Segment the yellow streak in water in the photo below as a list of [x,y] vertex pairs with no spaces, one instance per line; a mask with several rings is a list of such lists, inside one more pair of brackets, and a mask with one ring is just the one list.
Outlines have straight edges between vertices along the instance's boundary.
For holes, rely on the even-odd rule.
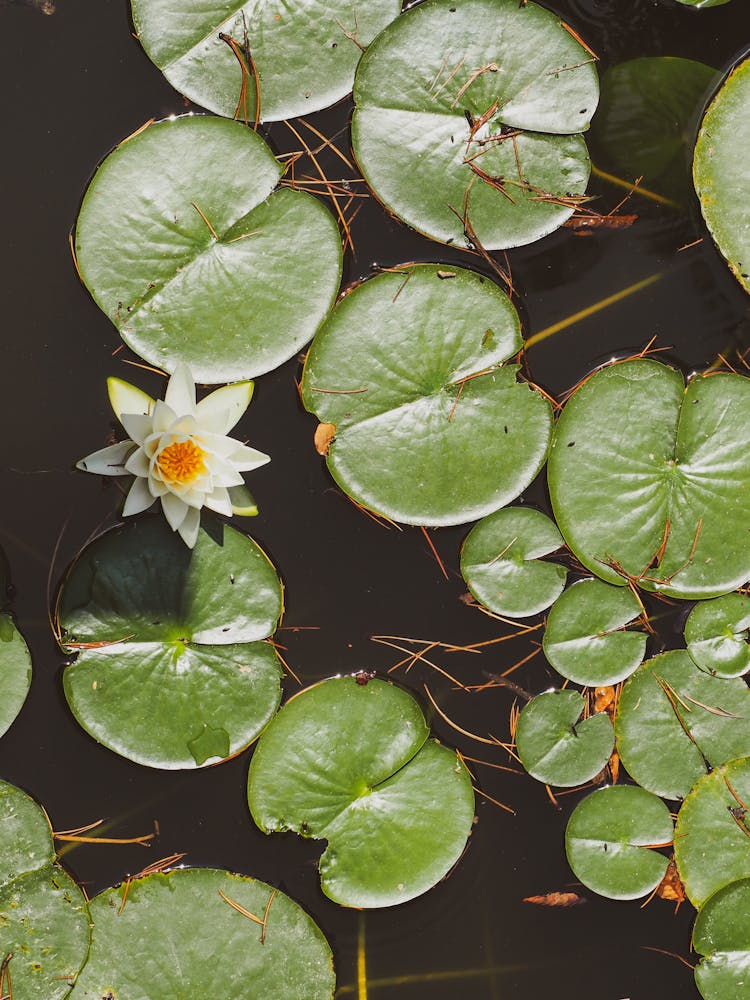
[[[368,984],[372,990],[422,983],[438,982],[454,980],[475,979],[487,978],[494,975],[516,973],[529,970],[527,966],[506,964],[489,967],[438,971],[430,973],[405,975],[379,979],[371,979]],[[336,995],[337,999],[345,996],[354,994],[358,989],[358,985],[348,984],[338,988]]]
[[367,982],[366,959],[365,920],[365,914],[362,910],[359,915],[358,924],[357,967],[357,980],[358,1000],[367,1000]]
[[682,206],[677,202],[667,197],[635,184],[601,170],[592,164],[592,172],[593,176],[606,181],[625,190],[632,191],[635,195],[639,195],[674,209],[682,210]]

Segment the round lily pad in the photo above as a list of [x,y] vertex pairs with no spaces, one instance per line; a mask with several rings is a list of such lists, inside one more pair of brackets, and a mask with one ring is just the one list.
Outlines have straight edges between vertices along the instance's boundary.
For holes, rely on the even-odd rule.
[[685,637],[689,654],[697,665],[710,673],[723,677],[736,677],[747,673],[750,668],[750,647],[748,643],[748,630],[750,626],[750,597],[744,594],[733,594],[712,600],[698,603],[689,614],[685,626]]
[[6,732],[20,711],[25,701],[31,683],[32,667],[31,656],[23,637],[17,629],[11,616],[0,612],[0,737]]
[[461,551],[461,572],[473,596],[488,609],[498,614],[518,618],[530,616],[546,609],[555,601],[564,588],[567,575],[566,567],[552,562],[545,562],[540,558],[560,549],[564,544],[561,535],[552,521],[539,511],[529,508],[507,508],[489,515],[477,524],[467,536]]
[[737,153],[750,145],[750,60],[745,60],[732,71],[707,111],[696,144],[693,173],[695,186],[707,226],[734,274],[746,289],[750,292],[750,171],[746,157]]
[[472,231],[487,250],[527,244],[555,230],[572,214],[577,200],[585,191],[591,165],[581,132],[587,129],[598,102],[598,82],[592,55],[578,43],[556,15],[532,2],[520,4],[515,0],[425,0],[391,23],[378,37],[361,59],[354,85],[353,149],[365,178],[384,205],[418,231],[444,242],[472,245]]
[[686,388],[680,372],[648,358],[613,365],[594,374],[568,401],[557,424],[551,448],[548,471],[551,497],[558,526],[571,550],[590,571],[611,583],[624,584],[628,573],[640,586],[682,598],[712,598],[735,589],[750,578],[750,490],[750,453],[746,441],[750,412],[750,379],[730,373],[691,379]]
[[675,799],[684,798],[696,782],[709,768],[750,753],[750,692],[743,679],[722,679],[711,676],[697,667],[686,651],[678,650],[659,655],[643,664],[626,683],[620,695],[615,723],[618,750],[625,768],[638,783],[658,795]]
[[12,953],[9,966],[14,996],[20,1000],[57,1000],[68,996],[89,948],[89,914],[84,896],[70,876],[56,863],[51,827],[44,811],[28,796],[13,785],[0,781],[0,931],[0,962]]
[[[378,0],[377,4],[354,0],[274,0],[268,3],[245,2],[229,3],[213,0],[132,0],[133,19],[138,37],[150,59],[159,67],[172,85],[191,100],[221,115],[255,120],[258,103],[254,65],[260,84],[260,120],[274,121],[306,114],[330,106],[351,91],[354,73],[364,47],[401,11],[401,0]],[[244,78],[246,97],[240,101]],[[233,39],[233,46],[220,35]]]
[[703,957],[695,971],[696,984],[704,1000],[736,1000],[746,995],[749,981],[750,959],[750,877],[732,883],[712,896],[704,905],[699,913],[693,931],[692,948]]
[[102,1000],[105,996],[134,1000],[163,1000],[187,996],[221,998],[261,997],[265,1000],[287,1000],[290,996],[314,1000],[332,1000],[335,984],[330,947],[314,921],[290,898],[262,882],[216,869],[182,869],[131,880],[122,887],[106,890],[89,903],[94,928],[90,955],[73,993],[76,1000]]
[[382,680],[371,679],[364,683],[353,677],[338,677],[304,690],[287,703],[265,731],[251,760],[248,788],[249,805],[256,824],[266,833],[290,830],[328,843],[319,863],[323,892],[339,904],[358,907],[393,906],[426,892],[449,872],[465,848],[474,818],[474,797],[468,772],[455,752],[428,738],[429,729],[419,704],[406,692]]
[[147,517],[105,533],[82,552],[63,584],[59,605],[60,624],[65,631],[64,649],[81,652],[64,673],[65,695],[78,722],[100,743],[138,763],[161,768],[193,768],[232,756],[250,744],[275,712],[280,701],[280,665],[272,645],[261,641],[274,631],[282,606],[280,581],[271,563],[252,540],[229,526],[216,524],[201,532],[194,550],[187,549],[160,517]]
[[745,757],[727,763],[701,778],[686,798],[679,812],[675,832],[675,858],[687,895],[696,908],[701,908],[713,894],[730,883],[750,876],[750,758]]
[[569,863],[577,878],[590,889],[609,898],[622,900],[635,899],[647,895],[661,882],[667,869],[668,858],[653,848],[672,843],[673,823],[667,806],[656,796],[639,787],[622,785],[596,791],[581,802],[572,813],[566,832],[566,850]]
[[179,361],[187,364],[197,382],[211,383],[246,379],[270,370],[292,357],[310,339],[333,303],[340,282],[342,251],[338,229],[329,210],[313,196],[286,188],[274,190],[283,170],[265,142],[251,130],[238,123],[214,117],[186,116],[154,124],[116,148],[99,167],[86,193],[77,222],[75,245],[80,275],[97,303],[113,322],[127,344],[150,363],[172,372]]
[[614,732],[609,716],[604,713],[599,713],[578,722],[585,708],[585,699],[575,691],[565,690],[544,693],[532,699],[521,711],[516,728],[516,749],[524,767],[534,778],[547,784],[563,787],[572,787],[589,781],[606,766],[614,747]]
[[514,500],[536,475],[545,460],[551,427],[551,407],[539,393],[517,380],[518,365],[502,364],[522,347],[518,316],[508,297],[491,281],[469,270],[428,265],[415,265],[380,274],[355,287],[337,305],[312,344],[301,381],[303,404],[334,431],[327,453],[327,466],[342,489],[359,503],[397,521],[427,525],[457,524],[476,519]]
[[646,648],[647,638],[644,632],[624,630],[641,615],[641,608],[632,592],[628,589],[615,587],[600,580],[587,579],[576,583],[557,600],[550,611],[543,640],[544,653],[550,663],[563,676],[587,687],[614,685],[629,676],[643,660]]

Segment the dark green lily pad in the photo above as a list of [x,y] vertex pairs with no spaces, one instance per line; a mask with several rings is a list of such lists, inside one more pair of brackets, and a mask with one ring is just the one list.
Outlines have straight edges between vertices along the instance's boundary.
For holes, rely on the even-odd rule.
[[695,784],[707,771],[737,757],[750,754],[750,692],[742,679],[722,679],[710,676],[695,665],[686,651],[678,650],[657,656],[643,664],[627,682],[621,692],[615,723],[618,750],[625,768],[638,783],[658,795],[674,799],[684,798]]
[[44,811],[24,792],[10,784],[0,781],[0,957],[0,962],[11,952],[10,968],[14,999],[19,1000],[57,1000],[68,996],[89,948],[89,914],[84,896],[70,876],[56,863],[51,827]]
[[639,787],[622,785],[596,791],[577,806],[570,818],[566,832],[566,850],[569,863],[577,878],[586,886],[601,895],[618,900],[636,899],[646,895],[659,885],[667,869],[668,858],[653,848],[671,843],[673,835],[673,823],[667,806],[657,797]]
[[706,113],[696,145],[694,164],[694,181],[704,217],[711,234],[735,275],[745,288],[750,292],[750,174],[747,157],[738,154],[738,150],[746,150],[750,144],[750,60],[746,60],[734,69],[721,88]]
[[266,833],[290,830],[329,843],[319,862],[323,892],[339,904],[358,907],[393,906],[426,892],[449,872],[465,848],[474,818],[474,797],[468,772],[455,752],[428,738],[429,728],[419,705],[407,692],[375,678],[363,684],[353,677],[338,677],[304,690],[287,703],[265,731],[251,760],[248,788],[249,805],[256,824]]
[[311,346],[303,374],[302,395],[305,406],[336,431],[327,453],[328,468],[340,486],[357,502],[397,521],[427,525],[457,524],[476,519],[512,501],[532,481],[545,460],[551,427],[551,407],[539,393],[516,380],[518,366],[502,364],[522,347],[518,317],[509,299],[494,283],[472,271],[429,264],[401,268],[398,273],[382,273],[356,287],[338,303]]
[[750,626],[750,597],[744,594],[733,594],[712,600],[698,603],[689,614],[685,626],[685,637],[689,654],[697,665],[708,672],[721,677],[736,677],[745,674],[750,668],[750,647],[748,643],[748,630]]
[[563,787],[572,787],[589,781],[606,766],[614,747],[614,732],[609,716],[601,712],[578,722],[585,707],[585,699],[573,690],[545,692],[532,699],[521,711],[516,730],[516,747],[523,766],[534,778],[547,784]]
[[11,616],[0,612],[0,737],[6,732],[20,711],[24,703],[31,683],[32,669],[31,656],[23,637],[17,629]]
[[556,563],[542,561],[541,557],[557,551],[564,545],[561,535],[552,521],[539,511],[529,508],[507,508],[489,515],[477,524],[466,537],[461,553],[461,572],[473,596],[487,608],[497,614],[518,618],[530,616],[546,609],[555,601],[565,587],[567,568]]
[[646,648],[647,637],[643,631],[628,631],[624,629],[641,615],[641,609],[633,593],[627,589],[614,587],[600,580],[589,579],[577,582],[556,601],[549,613],[543,643],[544,655],[561,675],[577,683],[588,686],[614,685],[629,676],[643,660]]
[[701,778],[686,798],[679,812],[675,832],[675,860],[688,897],[697,908],[701,908],[712,895],[730,883],[750,876],[750,757],[729,762]]
[[[295,0],[260,4],[248,1],[227,4],[221,0],[132,0],[133,18],[139,40],[148,55],[175,88],[191,100],[221,115],[232,117],[237,113],[243,77],[240,61],[219,34],[231,36],[240,47],[249,71],[244,39],[259,76],[261,121],[274,121],[306,114],[329,106],[349,93],[362,49],[401,11],[401,0],[378,0],[377,4],[355,0]],[[240,105],[238,117],[255,120],[257,94],[253,71],[246,74],[246,105]]]
[[435,239],[467,245],[472,241],[461,220],[465,209],[478,238],[487,250],[528,244],[555,230],[573,213],[576,196],[584,194],[591,166],[581,132],[587,129],[598,102],[598,83],[593,58],[567,31],[557,16],[532,2],[520,4],[515,0],[428,0],[408,10],[381,33],[360,61],[353,90],[356,108],[352,124],[353,148],[364,177],[382,203],[409,225]]
[[273,633],[282,608],[281,587],[272,564],[252,540],[229,526],[215,525],[201,532],[194,551],[188,550],[160,517],[140,519],[106,533],[85,549],[71,569],[61,591],[59,613],[66,651],[81,650],[76,661],[65,669],[64,683],[67,700],[79,723],[100,743],[139,763],[162,768],[191,768],[231,756],[253,742],[280,703],[280,665],[272,645],[261,641]]
[[732,373],[693,378],[686,388],[681,373],[648,358],[612,365],[595,374],[568,401],[558,422],[551,447],[548,471],[551,497],[558,526],[572,551],[590,571],[611,583],[624,584],[627,572],[643,587],[681,598],[711,598],[736,589],[750,577],[750,489],[750,451],[747,447],[747,427],[750,422],[750,379]]
[[329,210],[313,196],[286,188],[273,191],[283,170],[264,140],[239,123],[213,117],[187,116],[155,124],[118,146],[100,166],[86,192],[76,226],[76,251],[80,274],[98,305],[110,317],[128,346],[150,363],[172,372],[179,361],[187,363],[196,381],[208,383],[246,379],[271,370],[293,356],[313,335],[332,304],[340,283],[342,251],[338,229]]
[[704,1000],[738,1000],[747,995],[750,971],[750,877],[734,882],[710,897],[699,912],[693,931],[692,948],[703,957],[695,971],[696,983]]
[[[314,1000],[332,1000],[335,984],[330,947],[314,921],[290,898],[262,882],[214,869],[182,869],[131,880],[123,907],[124,888],[107,889],[89,903],[94,926],[90,956],[73,993],[74,1000],[102,1000],[105,996],[134,1000],[162,1000],[186,997],[225,998],[257,997],[266,1000],[289,1000],[290,996]],[[261,925],[235,909],[227,898],[266,923]]]

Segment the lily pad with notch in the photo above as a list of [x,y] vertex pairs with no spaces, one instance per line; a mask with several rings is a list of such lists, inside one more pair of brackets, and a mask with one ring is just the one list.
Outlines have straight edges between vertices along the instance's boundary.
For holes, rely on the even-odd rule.
[[748,630],[750,626],[750,596],[737,593],[696,604],[685,622],[685,637],[689,654],[693,660],[701,669],[720,677],[738,677],[750,671],[750,646],[748,642]]
[[711,896],[702,907],[695,922],[692,938],[692,948],[703,957],[695,969],[696,984],[704,1000],[737,1000],[747,992],[748,972],[750,961],[750,877],[732,883]]
[[32,674],[32,664],[30,652],[23,637],[16,627],[12,617],[6,613],[0,613],[0,736],[4,735],[19,713],[24,703],[30,687]]

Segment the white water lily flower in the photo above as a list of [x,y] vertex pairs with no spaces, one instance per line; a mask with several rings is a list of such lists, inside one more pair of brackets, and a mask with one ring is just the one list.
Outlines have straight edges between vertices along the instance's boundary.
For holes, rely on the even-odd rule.
[[181,363],[169,380],[164,400],[155,401],[136,388],[118,379],[109,379],[108,386],[113,409],[131,439],[97,451],[76,463],[79,469],[101,475],[119,476],[132,474],[135,479],[124,504],[123,515],[132,515],[144,511],[158,499],[169,524],[191,549],[197,541],[202,506],[231,517],[233,510],[228,489],[245,484],[240,472],[253,470],[271,460],[268,456],[226,435],[244,413],[252,397],[253,383],[249,381],[234,383],[215,390],[196,404],[195,384],[188,367]]

